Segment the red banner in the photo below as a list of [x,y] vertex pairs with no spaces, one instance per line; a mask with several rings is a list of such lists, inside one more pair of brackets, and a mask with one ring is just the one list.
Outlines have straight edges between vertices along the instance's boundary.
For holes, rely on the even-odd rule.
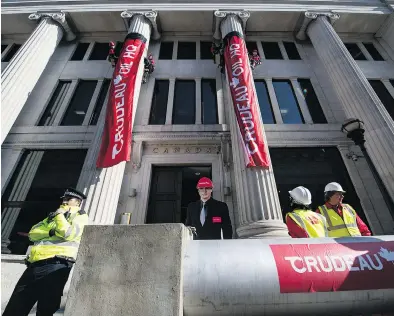
[[228,38],[224,54],[225,62],[233,104],[239,128],[243,141],[246,159],[247,163],[247,167],[269,167],[268,151],[264,141],[262,125],[259,114],[258,102],[254,87],[254,83],[253,78],[249,64],[248,53],[243,38],[234,33],[231,37]]
[[132,127],[132,118],[135,86],[138,69],[144,50],[146,40],[139,38],[126,38],[119,58],[115,68],[110,88],[109,97],[106,113],[106,118],[100,151],[96,165],[99,168],[105,168],[113,166],[123,161],[130,161],[131,149]]
[[270,245],[272,251],[274,256],[277,268],[281,293],[325,292],[363,290],[382,289],[389,289],[394,288],[394,241],[382,241],[380,242],[369,242],[334,244],[303,244],[281,245]]

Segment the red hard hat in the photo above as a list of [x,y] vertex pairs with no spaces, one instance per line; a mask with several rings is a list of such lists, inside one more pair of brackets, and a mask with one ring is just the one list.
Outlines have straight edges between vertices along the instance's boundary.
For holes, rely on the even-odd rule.
[[198,182],[197,185],[197,189],[202,188],[213,188],[213,184],[211,180],[212,179],[210,179],[206,177],[202,177]]

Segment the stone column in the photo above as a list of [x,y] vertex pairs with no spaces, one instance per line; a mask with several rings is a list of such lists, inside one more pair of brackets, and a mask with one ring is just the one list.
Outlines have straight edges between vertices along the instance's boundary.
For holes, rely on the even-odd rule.
[[[24,201],[29,191],[31,185],[44,153],[44,151],[31,151],[27,157],[18,175],[8,199],[9,202],[18,201]],[[22,207],[7,207],[2,211],[1,218],[1,253],[10,253],[8,246],[10,242],[9,238],[19,214]]]
[[365,122],[365,129],[366,147],[371,158],[391,197],[394,198],[394,125],[392,120],[383,105],[359,67],[357,63],[352,57],[331,24],[333,22],[339,18],[339,14],[329,13],[305,12],[305,22],[298,35],[299,39],[309,37],[319,57],[327,72],[327,74],[343,106],[343,110],[348,118],[358,118]]
[[[87,195],[87,199],[83,206],[84,210],[89,214],[90,223],[95,224],[114,224],[115,217],[126,164],[126,161],[112,167],[101,169],[96,168],[96,163],[100,148],[103,129],[104,129],[107,100],[101,112],[96,131],[86,158],[78,185],[78,189],[82,190]],[[143,35],[147,40],[144,54],[139,66],[135,85],[134,98],[134,105],[132,118],[134,123],[135,114],[138,104],[144,64],[143,59],[147,52],[151,35],[153,39],[158,39],[160,36],[157,30],[156,22],[157,12],[153,11],[143,12],[131,12],[125,11],[121,13],[121,17],[125,19],[129,25],[128,33],[137,33]]]
[[[246,164],[244,158],[244,150],[229,91],[229,83],[226,79],[227,100],[228,104],[225,105],[229,114],[229,122],[231,135],[234,170],[236,182],[237,200],[239,223],[239,227],[237,227],[237,233],[240,238],[258,238],[289,237],[287,228],[283,221],[272,165],[268,169],[258,168],[246,168]],[[244,11],[240,12],[231,12],[215,11],[216,23],[216,30],[215,35],[218,36],[218,27],[220,27],[222,39],[231,32],[237,32],[243,35],[243,31],[247,20],[250,14]],[[264,133],[264,141],[267,142],[265,137]],[[254,90],[254,83],[252,83],[253,88]]]
[[2,84],[1,91],[1,143],[3,143],[13,125],[51,57],[63,36],[68,40],[72,40],[76,38],[67,24],[65,13],[61,12],[57,13],[34,13],[29,16],[29,20],[40,20],[39,24],[30,36],[4,70],[1,80]]

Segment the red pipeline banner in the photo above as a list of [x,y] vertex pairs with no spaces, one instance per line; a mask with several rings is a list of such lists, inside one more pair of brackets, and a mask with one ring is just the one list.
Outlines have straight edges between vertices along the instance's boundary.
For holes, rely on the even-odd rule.
[[249,64],[248,54],[244,40],[236,32],[228,37],[224,54],[225,62],[233,104],[241,137],[243,141],[246,159],[247,163],[247,167],[269,167],[268,150],[264,142],[262,124],[259,115],[257,96],[253,87],[253,78]]
[[390,241],[374,242],[318,244],[270,245],[272,251],[275,259],[278,273],[281,293],[329,292],[342,291],[383,289],[390,289],[394,288],[394,242]]
[[113,74],[113,78],[110,87],[109,98],[107,106],[105,126],[103,132],[102,141],[100,150],[96,165],[99,168],[107,168],[118,164],[123,161],[130,161],[132,133],[132,118],[135,86],[138,69],[144,50],[146,40],[140,36],[133,34],[129,34],[125,41]]

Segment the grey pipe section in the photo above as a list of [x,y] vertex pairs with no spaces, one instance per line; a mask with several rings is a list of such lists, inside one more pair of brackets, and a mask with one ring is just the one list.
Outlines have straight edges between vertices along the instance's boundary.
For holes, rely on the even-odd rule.
[[393,246],[394,236],[377,236],[373,237],[363,237],[335,239],[331,238],[305,239],[281,239],[275,240],[253,239],[223,240],[191,241],[187,244],[183,266],[184,276],[184,316],[217,316],[238,315],[247,316],[278,315],[366,315],[366,313],[389,312],[394,311],[394,274],[390,273],[387,277],[393,280],[389,289],[325,292],[303,293],[281,293],[277,268],[274,256],[270,246],[274,245],[297,244],[331,244],[340,243],[352,250],[352,243],[369,242],[382,242],[387,245]]

